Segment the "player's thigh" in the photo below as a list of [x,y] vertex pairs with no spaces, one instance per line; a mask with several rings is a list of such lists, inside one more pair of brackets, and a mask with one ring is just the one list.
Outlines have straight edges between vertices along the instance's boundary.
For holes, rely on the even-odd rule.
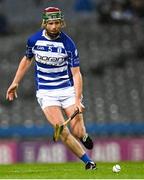
[[[82,113],[78,114],[77,114],[74,119],[70,122],[70,126],[72,130],[81,131],[82,129],[86,129],[85,128],[84,122],[83,115]],[[71,115],[74,111],[74,105],[70,106],[69,107],[64,109],[67,116],[70,117]]]
[[44,113],[47,119],[50,123],[51,124],[54,126],[57,124],[60,124],[64,122],[64,118],[61,110],[61,107],[57,106],[47,106],[49,107],[45,107],[43,110]]
[[83,114],[78,114],[73,121],[70,122],[70,126],[74,134],[80,133],[80,134],[85,131],[85,127],[84,123]]

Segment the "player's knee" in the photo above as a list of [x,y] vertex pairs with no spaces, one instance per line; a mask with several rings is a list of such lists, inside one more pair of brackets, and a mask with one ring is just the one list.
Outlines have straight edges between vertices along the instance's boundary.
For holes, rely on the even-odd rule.
[[65,142],[70,134],[69,129],[66,127],[65,126],[62,132],[60,137],[61,139],[61,140]]
[[85,127],[81,127],[76,129],[74,127],[72,130],[73,137],[74,136],[78,138],[80,138],[84,136],[85,134]]

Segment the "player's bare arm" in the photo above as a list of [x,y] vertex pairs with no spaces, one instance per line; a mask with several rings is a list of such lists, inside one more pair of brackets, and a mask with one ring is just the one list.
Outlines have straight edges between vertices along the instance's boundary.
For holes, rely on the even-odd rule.
[[6,99],[8,99],[10,101],[14,100],[14,98],[17,98],[17,89],[20,82],[29,68],[32,62],[31,59],[30,59],[25,56],[21,59],[21,60],[17,70],[14,78],[12,83],[8,89],[6,95]]
[[84,110],[84,107],[82,103],[81,104],[82,94],[83,85],[82,78],[81,74],[80,69],[79,67],[73,67],[75,68],[71,68],[72,73],[74,82],[75,94],[76,92],[75,101],[75,109],[77,109],[78,107],[80,113],[81,112]]

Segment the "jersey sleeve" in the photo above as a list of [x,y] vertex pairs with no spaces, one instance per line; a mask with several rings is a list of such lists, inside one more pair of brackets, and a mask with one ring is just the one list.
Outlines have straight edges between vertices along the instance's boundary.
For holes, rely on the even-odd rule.
[[75,48],[71,51],[70,61],[70,65],[71,67],[75,67],[79,66],[80,63],[79,62],[78,50]]
[[25,53],[26,57],[30,58],[29,59],[33,58],[34,55],[32,49],[34,45],[34,43],[30,37],[27,41],[26,48],[26,52]]
[[67,50],[69,58],[69,63],[70,67],[78,67],[80,64],[79,56],[78,51],[74,42],[73,42],[70,38],[68,42],[67,40],[67,46],[68,44],[67,48],[68,46],[68,52]]

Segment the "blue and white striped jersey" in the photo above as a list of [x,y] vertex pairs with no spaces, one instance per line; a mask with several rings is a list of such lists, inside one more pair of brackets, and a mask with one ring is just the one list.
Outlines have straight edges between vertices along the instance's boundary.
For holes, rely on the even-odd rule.
[[79,66],[79,59],[77,50],[75,45],[71,38],[67,35],[65,33],[61,32],[58,38],[54,40],[50,40],[46,35],[45,37],[45,30],[41,30],[32,35],[29,39],[28,37],[26,55],[29,58],[35,58],[35,77],[37,90],[41,89],[45,89],[49,90],[54,89],[58,89],[66,87],[73,86],[73,82],[71,70],[71,67],[75,67]]

